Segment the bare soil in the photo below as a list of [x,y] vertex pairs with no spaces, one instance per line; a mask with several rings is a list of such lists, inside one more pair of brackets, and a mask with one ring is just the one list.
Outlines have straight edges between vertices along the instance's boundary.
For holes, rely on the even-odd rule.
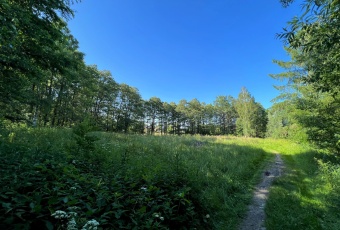
[[269,189],[271,185],[274,180],[282,175],[284,168],[284,163],[281,158],[280,154],[276,154],[275,161],[270,163],[264,171],[262,175],[261,181],[256,187],[251,205],[249,206],[247,214],[245,218],[239,228],[239,230],[265,230],[264,224],[265,216],[264,207],[269,193]]

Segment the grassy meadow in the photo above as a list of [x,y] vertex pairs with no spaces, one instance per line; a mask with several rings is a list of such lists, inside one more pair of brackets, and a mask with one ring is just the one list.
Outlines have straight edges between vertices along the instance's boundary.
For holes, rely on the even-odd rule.
[[338,157],[330,154],[315,151],[307,146],[292,144],[281,149],[282,157],[286,164],[286,175],[275,181],[271,189],[268,201],[265,209],[267,217],[266,223],[267,229],[304,229],[308,230],[317,229],[322,229],[333,230],[340,229],[340,169]]
[[281,152],[287,165],[287,174],[274,184],[266,210],[268,217],[266,222],[268,229],[336,229],[338,222],[333,221],[340,216],[335,210],[340,205],[336,193],[339,189],[339,169],[324,160],[316,160],[319,155],[308,147],[282,140],[259,139],[230,137],[180,136],[156,136],[128,135],[98,132],[88,132],[85,125],[72,129],[42,129],[14,128],[2,131],[0,139],[0,200],[2,207],[0,211],[0,229],[80,229],[87,224],[87,230],[94,219],[99,223],[98,229],[236,229],[243,217],[251,200],[254,185],[257,183],[266,164],[275,158],[273,152]]

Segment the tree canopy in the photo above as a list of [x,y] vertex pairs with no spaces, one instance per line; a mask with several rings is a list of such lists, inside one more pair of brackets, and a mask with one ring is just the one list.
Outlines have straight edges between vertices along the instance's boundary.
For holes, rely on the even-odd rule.
[[[340,73],[339,69],[340,57],[340,51],[339,47],[340,43],[339,31],[340,3],[338,0],[327,0],[315,1],[309,0],[304,3],[303,8],[305,11],[302,16],[293,18],[283,33],[279,34],[279,38],[283,39],[288,47],[287,50],[290,55],[292,60],[290,62],[274,61],[286,70],[284,73],[271,76],[277,79],[285,79],[287,83],[285,86],[276,87],[282,92],[276,103],[276,108],[281,104],[289,105],[284,108],[286,115],[290,110],[288,121],[294,122],[287,125],[301,126],[305,131],[309,140],[316,144],[316,145],[333,153],[340,153],[340,96],[339,92],[340,82]],[[282,1],[285,6],[293,1]]]

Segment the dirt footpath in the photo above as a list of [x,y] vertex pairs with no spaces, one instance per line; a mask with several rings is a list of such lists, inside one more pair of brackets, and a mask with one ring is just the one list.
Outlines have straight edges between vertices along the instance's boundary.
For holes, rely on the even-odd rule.
[[263,173],[261,181],[256,187],[251,205],[249,206],[247,215],[240,226],[239,230],[265,230],[264,224],[265,214],[264,209],[267,198],[269,193],[269,189],[274,179],[281,176],[284,168],[284,164],[279,154],[276,154],[275,161],[269,164]]

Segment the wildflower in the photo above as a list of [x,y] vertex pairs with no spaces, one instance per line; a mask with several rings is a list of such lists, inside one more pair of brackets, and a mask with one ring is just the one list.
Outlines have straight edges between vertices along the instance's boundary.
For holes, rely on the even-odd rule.
[[69,213],[68,211],[68,215],[69,219],[71,216],[73,218],[77,216],[77,213],[72,211],[70,211]]
[[68,216],[66,212],[59,210],[55,211],[51,216],[52,216],[57,219],[67,218]]
[[79,229],[75,226],[77,225],[75,219],[73,218],[68,222],[67,226],[67,230],[77,230]]
[[98,223],[97,221],[93,219],[93,220],[88,221],[83,227],[82,230],[97,230],[97,226],[99,225],[99,221]]
[[159,218],[159,214],[155,213],[154,216],[154,217]]
[[142,192],[143,191],[147,191],[147,188],[143,186],[144,187],[141,187]]
[[210,218],[210,215],[208,214],[204,217],[209,218]]
[[159,219],[162,221],[164,220],[164,217],[161,216]]

